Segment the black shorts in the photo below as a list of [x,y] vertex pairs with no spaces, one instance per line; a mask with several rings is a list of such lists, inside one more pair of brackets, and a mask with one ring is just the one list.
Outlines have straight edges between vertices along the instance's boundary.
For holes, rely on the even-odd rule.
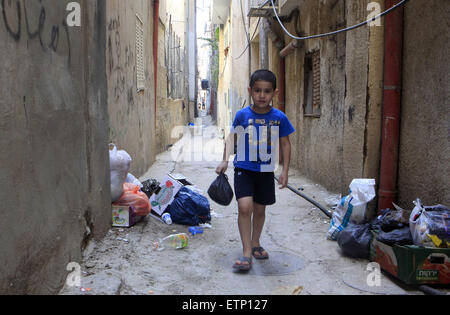
[[244,197],[253,197],[254,202],[263,205],[271,205],[275,204],[276,200],[275,195],[275,185],[274,174],[272,171],[271,173],[255,172],[243,169],[235,168],[234,181],[235,194],[237,200]]

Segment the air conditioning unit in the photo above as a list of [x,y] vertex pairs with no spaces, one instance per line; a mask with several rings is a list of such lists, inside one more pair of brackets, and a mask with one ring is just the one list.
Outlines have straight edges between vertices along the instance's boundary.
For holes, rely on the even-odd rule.
[[[270,0],[249,0],[249,12],[248,16],[251,17],[267,17],[273,14],[273,10],[272,3]],[[280,1],[284,3],[288,0],[274,0],[275,8],[277,10],[279,10],[279,6],[278,4]]]

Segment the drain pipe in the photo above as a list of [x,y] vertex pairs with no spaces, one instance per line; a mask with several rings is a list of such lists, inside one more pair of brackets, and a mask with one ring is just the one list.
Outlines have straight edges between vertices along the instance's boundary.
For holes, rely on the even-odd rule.
[[[380,181],[378,205],[378,210],[392,208],[392,203],[396,201],[397,193],[398,154],[399,148],[400,120],[400,116],[402,77],[402,60],[403,38],[403,18],[404,8],[400,7],[385,17],[385,36],[384,69],[384,95],[383,106],[382,129],[381,161],[380,164]],[[397,0],[385,0],[386,7],[391,7],[399,1]]]
[[156,128],[156,124],[157,102],[157,93],[158,83],[157,85],[158,79],[158,51],[159,47],[158,46],[159,42],[158,38],[159,32],[159,0],[155,0],[153,1],[154,7],[154,13],[153,20],[154,18],[153,37],[153,46],[154,68],[154,75],[155,93],[154,97],[155,97],[154,105],[155,119],[155,126]]
[[302,46],[300,42],[300,41],[295,39],[291,42],[283,49],[282,49],[280,53],[280,57],[284,58],[295,51],[296,49],[301,47]]
[[262,22],[260,26],[259,38],[260,58],[260,68],[263,69],[268,69],[269,65],[268,58],[268,37],[266,31],[268,23],[267,18],[263,18]]
[[[302,42],[297,39],[293,39],[287,46],[282,49],[281,48],[280,57],[284,58],[286,57],[292,53],[297,49],[303,47]],[[291,13],[288,18],[284,20],[287,22],[291,22],[293,18],[294,19],[293,21],[296,35],[300,37],[302,36],[301,32],[300,32],[298,23],[299,21],[300,16],[300,12],[298,8],[295,8]]]

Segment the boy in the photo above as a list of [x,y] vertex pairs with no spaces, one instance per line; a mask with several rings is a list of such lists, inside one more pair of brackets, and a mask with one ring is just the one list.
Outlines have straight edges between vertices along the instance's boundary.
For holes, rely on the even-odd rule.
[[289,137],[295,130],[284,113],[272,107],[271,103],[274,97],[278,93],[276,76],[268,70],[258,70],[251,76],[249,92],[253,100],[253,105],[238,111],[234,120],[232,131],[226,142],[222,163],[216,168],[216,173],[226,173],[229,158],[237,143],[237,152],[234,162],[235,171],[234,178],[235,193],[239,208],[238,225],[243,248],[243,256],[232,265],[235,270],[246,271],[250,270],[252,263],[252,256],[256,259],[268,259],[269,255],[259,242],[265,219],[266,206],[275,204],[275,189],[274,174],[278,140],[279,140],[283,161],[283,167],[279,182],[283,190],[287,185],[291,151]]

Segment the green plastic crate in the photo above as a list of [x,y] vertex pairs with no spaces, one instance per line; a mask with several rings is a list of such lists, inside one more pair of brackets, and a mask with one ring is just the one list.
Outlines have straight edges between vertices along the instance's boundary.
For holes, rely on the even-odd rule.
[[376,240],[375,234],[370,247],[370,260],[379,264],[382,269],[387,272],[396,277],[407,284],[450,284],[450,248],[437,248],[413,246],[413,245],[402,246],[396,245],[392,246]]

